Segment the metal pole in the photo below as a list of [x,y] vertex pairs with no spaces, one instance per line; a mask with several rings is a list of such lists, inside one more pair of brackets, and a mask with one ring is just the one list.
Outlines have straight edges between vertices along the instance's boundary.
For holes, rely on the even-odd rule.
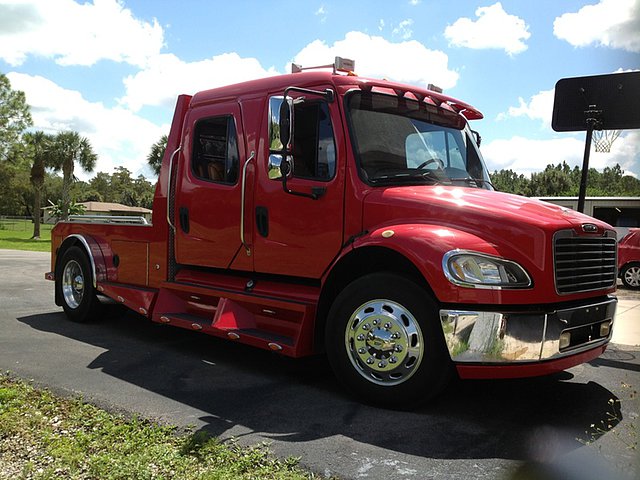
[[587,121],[587,126],[585,146],[580,187],[578,201],[577,211],[584,214],[584,208],[588,175],[589,161],[594,125],[592,121]]

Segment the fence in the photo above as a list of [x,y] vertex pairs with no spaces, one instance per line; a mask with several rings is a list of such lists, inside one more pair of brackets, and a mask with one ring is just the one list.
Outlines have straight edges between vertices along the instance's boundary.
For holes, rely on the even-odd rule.
[[[8,216],[0,216],[0,230],[19,231],[33,231],[34,226],[32,217]],[[41,226],[41,230],[50,230],[54,226],[42,223]]]

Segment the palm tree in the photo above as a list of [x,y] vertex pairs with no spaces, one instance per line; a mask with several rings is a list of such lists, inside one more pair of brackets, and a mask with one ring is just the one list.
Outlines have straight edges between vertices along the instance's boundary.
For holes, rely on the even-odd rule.
[[34,224],[34,231],[32,239],[40,239],[40,224],[41,202],[41,196],[45,178],[45,171],[47,167],[53,166],[50,157],[50,151],[54,137],[41,131],[25,133],[23,139],[28,149],[28,156],[31,157],[32,164],[30,174],[30,181],[34,189],[34,208],[33,212]]
[[70,195],[71,186],[74,180],[74,170],[76,161],[87,173],[93,171],[97,160],[97,156],[93,151],[92,147],[88,139],[80,136],[79,133],[73,131],[59,132],[55,137],[52,151],[56,170],[61,170],[63,174],[63,180],[60,204],[62,213],[61,220],[65,220],[68,218],[69,206],[71,202]]
[[168,135],[163,135],[158,142],[154,143],[151,148],[150,152],[147,157],[147,161],[149,165],[154,171],[156,175],[159,175],[162,163],[168,140]]

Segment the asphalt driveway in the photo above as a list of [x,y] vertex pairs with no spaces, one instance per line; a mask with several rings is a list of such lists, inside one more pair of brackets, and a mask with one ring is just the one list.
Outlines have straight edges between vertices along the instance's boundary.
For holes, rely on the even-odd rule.
[[[637,474],[637,459],[626,445],[640,412],[637,391],[640,381],[640,347],[613,344],[602,358],[551,377],[522,380],[457,382],[435,402],[413,413],[384,410],[357,404],[339,388],[323,358],[295,360],[191,332],[152,323],[139,316],[114,308],[105,320],[92,324],[77,324],[67,321],[61,309],[53,304],[53,283],[43,279],[49,268],[48,254],[0,250],[0,368],[66,395],[79,395],[101,406],[207,431],[224,439],[235,438],[246,445],[267,441],[276,455],[300,457],[302,465],[318,473],[349,478],[435,478],[439,479],[506,478],[528,459],[551,459],[576,467],[597,464],[617,473],[616,467]],[[593,436],[596,442],[588,447],[582,443]]]

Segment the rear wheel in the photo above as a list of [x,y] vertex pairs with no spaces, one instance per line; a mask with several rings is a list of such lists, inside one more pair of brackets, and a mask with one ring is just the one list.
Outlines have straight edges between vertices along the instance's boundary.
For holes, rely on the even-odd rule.
[[62,306],[68,318],[76,322],[86,322],[94,319],[98,316],[101,305],[96,295],[89,260],[85,252],[77,246],[73,246],[64,253],[60,264],[61,268],[56,273],[56,285],[59,297],[62,301]]
[[623,283],[627,288],[634,289],[640,289],[640,263],[634,263],[625,265],[621,272],[620,277]]
[[325,340],[329,362],[340,382],[363,402],[398,408],[407,408],[426,401],[442,391],[451,372],[451,362],[445,347],[436,305],[427,292],[410,280],[392,273],[378,273],[368,275],[354,281],[338,295],[330,311]]

